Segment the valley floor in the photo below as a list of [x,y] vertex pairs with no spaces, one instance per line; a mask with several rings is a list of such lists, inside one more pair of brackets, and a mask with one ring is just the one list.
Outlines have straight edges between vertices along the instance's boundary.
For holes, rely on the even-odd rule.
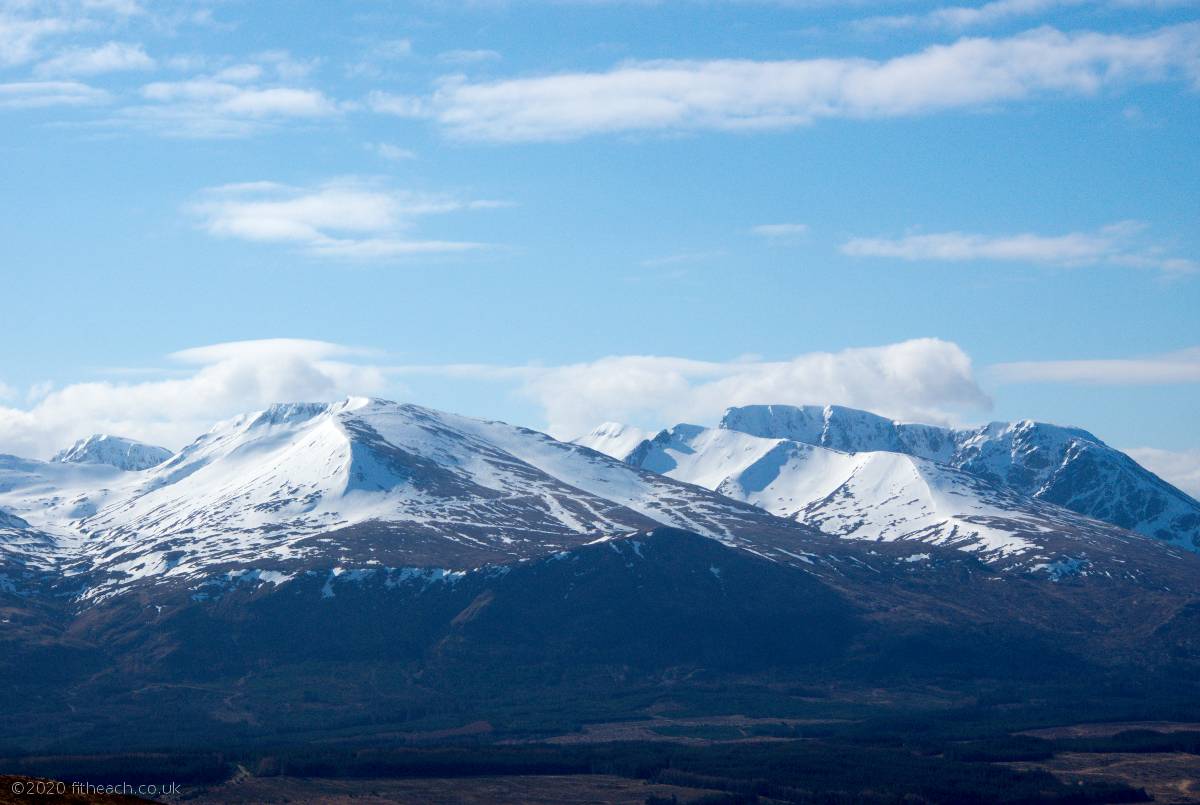
[[[195,788],[169,802],[202,804],[211,803],[398,803],[402,805],[566,805],[589,803],[608,805],[642,805],[652,796],[686,803],[714,796],[715,791],[600,774],[544,775],[505,775],[470,777],[340,779],[301,777],[256,777],[243,773],[220,785]],[[1173,805],[1200,803],[1200,755],[1182,752],[1063,752],[1045,760],[996,764],[1027,772],[1045,771],[1069,785],[1079,780],[1119,785],[1144,790],[1156,804]],[[693,735],[662,734],[639,728],[658,740],[712,743],[721,742],[698,737],[700,726],[739,728],[731,724],[691,724]],[[1052,730],[1063,735],[1093,732],[1083,727]],[[1140,729],[1148,724],[1104,725]],[[769,805],[777,800],[760,798],[761,805]],[[771,740],[763,737],[745,737],[740,740]]]
[[205,805],[212,804],[289,803],[293,805],[394,803],[398,805],[597,805],[642,805],[648,797],[655,796],[687,802],[714,793],[706,790],[653,783],[607,775],[522,775],[461,778],[376,779],[327,779],[280,777],[268,778],[246,778],[209,788],[174,801]]
[[[865,719],[810,719],[733,716],[655,716],[648,713],[633,721],[595,723],[535,742],[494,736],[479,730],[447,731],[438,739],[412,744],[392,732],[343,741],[320,740],[276,748],[211,750],[198,754],[69,755],[15,758],[0,761],[3,770],[42,769],[37,776],[102,783],[119,779],[180,781],[182,792],[164,800],[173,803],[399,803],[403,805],[551,805],[639,805],[656,801],[729,805],[848,802],[876,805],[915,801],[937,805],[1054,803],[1076,805],[1150,801],[1178,805],[1200,802],[1200,724],[1192,720],[1120,720],[1016,726],[1024,717],[1005,730],[970,717],[969,709],[897,712]],[[123,799],[15,798],[0,790],[0,803],[131,801]]]

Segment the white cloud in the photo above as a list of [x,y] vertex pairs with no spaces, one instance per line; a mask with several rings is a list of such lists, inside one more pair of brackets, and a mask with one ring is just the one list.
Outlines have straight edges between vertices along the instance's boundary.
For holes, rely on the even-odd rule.
[[[312,121],[336,116],[343,111],[343,106],[319,90],[290,84],[303,77],[313,68],[313,63],[296,60],[285,51],[269,51],[255,55],[253,61],[219,64],[212,72],[177,81],[158,81],[145,84],[139,91],[144,103],[124,107],[107,123],[119,126],[130,126],[170,136],[202,138],[236,137],[247,136],[288,121]],[[193,66],[194,59],[184,59],[180,66]]]
[[[263,75],[264,71],[262,65],[250,63],[241,63],[227,66],[222,68],[213,74],[213,79],[222,82],[232,82],[241,83],[259,80]],[[185,60],[181,65],[187,65]]]
[[379,43],[372,48],[372,53],[380,57],[394,60],[405,59],[412,55],[413,49],[411,40],[407,38],[397,38],[383,41]]
[[1082,5],[1089,0],[994,0],[979,6],[947,6],[933,9],[925,13],[870,17],[856,23],[856,27],[867,29],[891,29],[915,27],[932,27],[959,30],[1002,22],[1011,19],[1034,15],[1056,10],[1060,8]]
[[1195,498],[1200,499],[1200,449],[1174,451],[1152,448],[1132,448],[1124,451],[1136,461],[1173,485]]
[[1155,356],[1128,359],[1066,360],[1013,362],[994,365],[989,371],[999,382],[1022,383],[1028,382],[1075,383],[1106,385],[1126,385],[1200,383],[1200,346]]
[[881,30],[920,27],[959,30],[997,24],[1016,19],[1085,6],[1105,6],[1110,9],[1128,9],[1151,10],[1187,5],[1191,0],[1096,0],[995,0],[976,6],[944,6],[922,13],[870,17],[857,22],[856,27],[867,30]]
[[402,95],[380,91],[371,91],[367,97],[367,106],[373,111],[398,117],[417,119],[429,117],[431,113],[427,99],[418,96]]
[[359,59],[346,65],[345,70],[346,74],[352,77],[379,78],[386,76],[390,64],[406,60],[413,55],[413,46],[411,40],[406,38],[397,38],[374,43],[363,50]]
[[[334,358],[363,358],[379,355],[375,349],[349,346],[313,339],[271,338],[218,343],[179,350],[167,356],[172,360],[186,365],[207,366],[231,360],[270,360],[280,356],[313,361]],[[276,402],[287,402],[293,400],[276,400]]]
[[909,261],[952,261],[957,262],[983,260],[1048,264],[1065,266],[1112,265],[1155,269],[1174,274],[1190,273],[1200,269],[1200,264],[1193,260],[1165,255],[1160,246],[1139,244],[1137,235],[1145,228],[1141,223],[1128,221],[1114,224],[1093,232],[1076,232],[1051,236],[1028,233],[995,236],[953,231],[937,233],[909,235],[898,238],[853,238],[842,244],[841,251],[849,256],[899,259]]
[[336,114],[338,110],[336,104],[318,90],[287,87],[248,86],[210,79],[194,79],[177,82],[154,82],[142,87],[141,94],[151,104],[129,107],[121,111],[123,121],[155,129],[168,134],[203,137],[239,136],[255,132],[270,120],[305,118],[321,118]]
[[865,408],[899,418],[938,422],[958,421],[958,410],[990,407],[990,400],[974,380],[970,358],[954,343],[928,338],[877,347],[849,349],[834,353],[807,353],[785,361],[744,360],[720,362],[661,356],[612,356],[585,363],[550,367],[512,367],[467,365],[394,367],[399,375],[434,374],[492,382],[519,383],[519,393],[540,405],[549,433],[561,438],[572,438],[589,431],[600,422],[614,420],[654,427],[682,422],[715,423],[727,406],[760,403],[787,404],[841,404]]
[[833,58],[770,62],[744,60],[631,62],[605,72],[575,73],[475,83],[456,77],[445,80],[428,101],[378,94],[369,101],[373,109],[409,116],[433,116],[453,137],[500,141],[566,140],[602,133],[705,130],[760,130],[802,126],[823,118],[882,118],[987,107],[1050,95],[1088,96],[1129,84],[1155,82],[1178,78],[1200,81],[1200,24],[1190,22],[1136,37],[1092,32],[1068,33],[1045,27],[1007,38],[966,38],[884,61],[856,58]]
[[48,51],[52,52],[55,41],[68,34],[110,30],[144,12],[140,5],[130,0],[0,0],[0,66],[11,66],[25,64],[46,57]]
[[147,54],[141,45],[115,42],[109,42],[103,45],[92,48],[74,48],[63,51],[51,58],[37,65],[35,72],[40,75],[90,75],[113,72],[152,69],[156,63]]
[[469,242],[413,239],[407,231],[419,216],[498,206],[497,202],[470,200],[400,191],[360,180],[334,180],[312,187],[295,187],[269,182],[256,182],[210,188],[190,208],[206,231],[217,236],[258,242],[290,244],[316,256],[351,259],[374,259],[419,254],[460,252],[480,248],[482,244]]
[[415,159],[417,155],[414,151],[402,147],[387,143],[374,143],[368,145],[368,148],[384,159],[391,161],[406,161]]
[[69,19],[57,17],[24,18],[5,15],[0,10],[0,66],[9,66],[21,64],[34,60],[39,54],[42,41],[53,36],[72,30],[74,26]]
[[765,224],[752,227],[751,233],[768,239],[779,240],[801,237],[807,234],[809,230],[809,225],[801,223],[780,223],[776,224]]
[[406,393],[396,379],[423,376],[505,386],[538,405],[548,430],[558,437],[575,437],[607,419],[659,426],[685,421],[714,423],[727,406],[757,403],[834,403],[861,407],[904,419],[939,422],[959,422],[961,411],[989,407],[990,400],[975,381],[969,357],[955,344],[935,339],[920,339],[882,346],[803,354],[782,362],[750,358],[721,362],[662,356],[612,356],[588,362],[558,366],[434,365],[391,366],[375,351],[315,340],[270,339],[210,345],[172,353],[168,369],[107,373],[127,380],[75,383],[60,389],[42,389],[22,407],[0,406],[0,452],[46,457],[74,440],[94,432],[116,433],[176,448],[202,433],[217,419],[280,402],[335,399],[352,394]]
[[68,81],[27,81],[23,82],[0,83],[0,109],[14,109],[39,108],[57,106],[77,106],[101,104],[108,102],[111,96],[105,91],[80,82]]
[[77,383],[50,392],[28,408],[0,407],[0,451],[43,458],[77,439],[96,432],[117,434],[178,448],[206,430],[218,419],[282,401],[331,400],[351,394],[372,394],[385,387],[384,370],[365,361],[362,351],[326,342],[291,339],[275,339],[222,344],[178,353],[171,358],[184,367],[183,374],[130,383],[100,382]]
[[726,256],[724,251],[702,251],[700,252],[683,252],[641,260],[640,265],[648,267],[657,267],[708,262]]
[[53,383],[49,381],[40,381],[32,384],[28,387],[25,397],[27,403],[35,403],[41,400],[53,390]]
[[307,77],[316,67],[318,63],[317,59],[304,60],[295,58],[292,54],[285,50],[269,50],[258,53],[253,57],[254,62],[270,70],[279,81],[295,81]]
[[80,0],[79,4],[82,9],[90,11],[104,11],[119,16],[136,16],[146,12],[141,3],[134,0]]
[[458,49],[440,52],[437,57],[438,61],[449,64],[464,65],[475,64],[492,61],[497,61],[502,58],[500,53],[494,50],[486,49],[475,49],[471,50]]

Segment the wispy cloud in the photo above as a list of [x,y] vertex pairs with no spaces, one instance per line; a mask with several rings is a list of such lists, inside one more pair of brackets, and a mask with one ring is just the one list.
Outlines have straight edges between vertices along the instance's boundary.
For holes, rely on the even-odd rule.
[[1005,235],[987,235],[955,231],[886,238],[861,237],[848,240],[841,247],[842,253],[857,257],[889,258],[907,261],[993,261],[1044,264],[1063,266],[1107,265],[1155,269],[1170,274],[1192,273],[1200,269],[1198,261],[1165,254],[1162,246],[1143,243],[1139,236],[1147,227],[1139,222],[1127,221],[1113,224],[1092,232],[1075,232],[1058,235],[1024,233]]
[[944,6],[920,13],[869,17],[858,21],[855,27],[868,30],[888,30],[919,27],[955,30],[961,30],[999,24],[1013,20],[1047,14],[1057,11],[1089,6],[1102,6],[1111,9],[1127,9],[1150,10],[1185,5],[1191,0],[1090,0],[993,0],[976,6]]
[[81,106],[107,103],[111,98],[108,92],[79,82],[71,81],[27,81],[23,82],[0,83],[0,109],[23,109],[62,106]]
[[1190,22],[1135,36],[1091,32],[1067,33],[1045,27],[1007,38],[968,38],[883,61],[860,58],[837,58],[782,61],[719,60],[630,62],[605,72],[583,72],[475,83],[460,77],[446,80],[429,99],[376,95],[369,102],[376,111],[433,118],[453,136],[466,139],[505,141],[567,140],[604,133],[705,130],[745,131],[803,126],[824,118],[882,118],[986,107],[1047,96],[1090,96],[1108,88],[1178,79],[1200,82],[1200,24]]
[[341,105],[318,89],[296,86],[289,83],[302,78],[312,69],[312,64],[294,59],[284,52],[272,51],[257,55],[254,61],[224,65],[210,73],[176,81],[157,81],[146,84],[139,90],[143,103],[124,107],[108,122],[113,125],[134,127],[169,136],[190,137],[237,137],[252,134],[281,121],[312,120],[330,117],[341,113]]
[[138,0],[77,0],[73,2],[69,0],[63,5],[74,6],[86,11],[96,11],[108,13],[121,17],[128,17],[141,15],[146,13],[146,6]]
[[46,76],[68,76],[91,75],[114,72],[152,69],[156,62],[148,55],[140,44],[109,42],[97,47],[87,48],[72,48],[62,51],[53,57],[38,64],[35,69],[36,74]]
[[335,106],[319,91],[286,87],[265,88],[240,86],[226,82],[200,79],[176,82],[156,82],[143,87],[142,94],[147,100],[169,104],[185,104],[199,106],[218,115],[245,117],[284,116],[298,116],[302,117],[325,116],[334,113]]
[[751,233],[769,240],[785,240],[803,237],[809,232],[809,225],[801,223],[777,223],[757,225],[751,228]]
[[1062,8],[1082,5],[1090,0],[995,0],[976,6],[945,6],[917,14],[909,14],[869,17],[859,21],[855,26],[865,29],[892,29],[918,27],[931,27],[958,30],[999,23],[1012,19],[1037,15]]
[[1129,448],[1124,451],[1138,462],[1162,478],[1193,497],[1200,499],[1200,449],[1174,451],[1144,447],[1142,448]]
[[9,66],[22,64],[35,60],[40,53],[43,41],[73,29],[77,26],[71,19],[59,16],[44,16],[28,18],[11,15],[0,10],[0,66]]
[[69,48],[64,51],[57,43],[66,35],[109,31],[137,17],[145,16],[145,9],[138,3],[128,0],[6,0],[0,3],[0,66],[16,66],[69,53],[78,48]]
[[1101,385],[1140,385],[1200,383],[1200,346],[1174,352],[1138,358],[1121,359],[1055,360],[1001,363],[991,367],[990,374],[1000,382],[1013,383],[1075,383]]
[[310,187],[298,187],[269,182],[256,182],[216,187],[205,191],[188,209],[198,218],[203,229],[215,236],[255,242],[289,245],[311,255],[330,258],[371,260],[423,254],[463,252],[483,247],[477,242],[414,239],[409,231],[419,216],[500,206],[499,202],[420,194],[391,189],[373,182],[345,178]]
[[421,119],[430,117],[432,113],[427,99],[419,96],[398,94],[375,90],[369,93],[366,100],[366,104],[372,111],[383,114],[405,118]]
[[382,158],[391,161],[398,162],[412,160],[416,158],[417,154],[412,150],[388,143],[370,143],[368,148]]
[[707,262],[725,256],[725,251],[710,251],[681,252],[642,260],[640,264],[646,267],[652,267],[675,266]]
[[437,60],[443,63],[457,65],[467,65],[500,60],[502,58],[500,53],[494,50],[486,49],[475,49],[471,50],[457,49],[438,53]]
[[393,64],[407,60],[413,56],[413,44],[409,38],[396,38],[374,42],[361,49],[358,59],[346,65],[345,71],[348,76],[363,78],[380,78],[385,76]]

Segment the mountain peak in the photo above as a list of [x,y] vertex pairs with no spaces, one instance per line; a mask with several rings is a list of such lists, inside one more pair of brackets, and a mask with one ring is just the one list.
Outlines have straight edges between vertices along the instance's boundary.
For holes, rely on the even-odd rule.
[[104,464],[126,471],[140,471],[156,466],[172,456],[172,452],[165,448],[147,444],[132,439],[104,434],[95,434],[86,438],[78,440],[69,448],[62,450],[53,457],[52,461],[62,463]]
[[574,439],[573,443],[586,447],[622,460],[626,455],[651,434],[643,429],[613,421],[609,421],[601,424],[586,435]]
[[816,405],[749,405],[727,409],[719,425],[721,429],[735,430],[765,438],[784,438],[848,452],[856,452],[865,450],[903,452],[897,432],[897,422],[867,411],[835,405],[820,406]]
[[1009,435],[1026,436],[1035,435],[1043,439],[1055,439],[1060,440],[1079,439],[1105,446],[1104,442],[1092,433],[1081,428],[1028,419],[1009,422],[1003,421],[994,421],[977,429],[976,432],[989,437],[1000,437]]
[[1065,507],[1073,511],[1194,550],[1200,550],[1200,504],[1084,429],[1026,419],[961,429],[899,422],[865,411],[837,406],[750,405],[727,410],[718,427],[768,439],[783,439],[853,453],[882,451],[907,454],[955,468],[1028,496]]
[[273,404],[256,414],[245,415],[251,419],[251,426],[282,424],[305,421],[324,414],[359,410],[370,407],[398,406],[402,404],[387,399],[356,396],[351,396],[332,402],[290,402]]

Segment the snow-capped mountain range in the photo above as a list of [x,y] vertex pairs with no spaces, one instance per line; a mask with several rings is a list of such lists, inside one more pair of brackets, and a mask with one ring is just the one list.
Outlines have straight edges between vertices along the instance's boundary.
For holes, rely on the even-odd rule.
[[[1051,530],[1076,532],[1094,528],[1097,520],[1191,550],[1200,550],[1200,503],[1084,430],[1028,421],[997,423],[961,430],[892,421],[868,412],[836,406],[748,406],[729,409],[716,429],[680,424],[629,450],[621,440],[607,438],[597,429],[586,443],[637,466],[721,492],[838,535],[865,538],[912,538],[971,546],[988,555],[1011,555],[1038,543],[1030,535]],[[604,433],[615,432],[610,422]]]
[[790,440],[762,438],[727,429],[680,425],[644,442],[627,457],[630,464],[710,489],[841,538],[877,541],[910,541],[971,551],[992,564],[1042,569],[1055,573],[1080,570],[1087,562],[1083,557],[1130,541],[1130,532],[1020,494],[958,469],[906,454],[884,451],[844,452]]
[[87,575],[90,595],[106,594],[142,580],[154,582],[194,579],[219,570],[248,565],[288,570],[311,564],[470,567],[543,555],[585,542],[668,525],[782,557],[772,545],[789,545],[811,535],[810,530],[738,501],[635,468],[598,453],[530,430],[379,400],[354,398],[332,404],[287,404],[224,421],[167,460],[143,471],[124,471],[105,464],[0,458],[0,509],[23,521],[21,546],[37,538],[40,550],[19,552],[29,567]]
[[[91,437],[47,462],[0,455],[0,586],[11,592],[66,578],[80,600],[104,598],[135,587],[195,588],[215,575],[243,572],[278,585],[309,568],[435,568],[459,570],[520,562],[663,526],[690,531],[752,554],[821,574],[843,561],[928,561],[930,548],[971,551],[1000,572],[1135,577],[1141,572],[1136,556],[1171,562],[1172,548],[1057,502],[1069,488],[1071,504],[1105,499],[1110,507],[1131,507],[1130,490],[1168,500],[1175,508],[1151,522],[1186,522],[1189,499],[1083,431],[1027,423],[960,431],[895,423],[851,409],[766,406],[730,410],[718,429],[682,425],[635,443],[641,432],[609,423],[593,434],[586,445],[561,442],[537,431],[382,400],[352,398],[331,404],[281,404],[219,423],[177,454],[115,437]],[[914,545],[885,555],[863,543]],[[1179,531],[1170,542],[1190,546],[1193,532]],[[1087,478],[1117,486],[1092,489]]]
[[[1077,513],[966,469],[992,445],[933,429],[899,431],[941,461],[897,450],[844,450],[888,436],[889,427],[866,415],[856,429],[835,411],[815,434],[780,408],[731,411],[723,428],[679,426],[632,447],[628,462],[535,431],[382,400],[353,398],[330,404],[283,404],[223,421],[172,456],[141,470],[130,457],[155,454],[125,440],[93,439],[68,452],[85,460],[39,461],[0,455],[0,678],[8,695],[0,709],[0,734],[30,746],[113,746],[112,725],[157,724],[163,711],[180,715],[144,738],[149,752],[186,736],[191,745],[297,736],[307,742],[326,727],[342,742],[361,724],[394,742],[412,712],[442,701],[456,719],[504,718],[598,678],[603,699],[645,689],[698,702],[761,677],[773,697],[818,684],[864,684],[874,698],[890,686],[965,680],[974,697],[981,673],[1010,689],[1038,673],[1090,685],[1129,674],[1141,691],[1150,667],[1173,689],[1200,669],[1200,554]],[[980,430],[1001,445],[1030,444],[1049,450],[1029,428]],[[593,442],[600,447],[629,443],[636,431],[609,425]],[[1013,474],[1039,452],[1011,452],[987,461]],[[736,430],[731,425],[825,441],[840,448]],[[501,714],[462,709],[501,698]]]

